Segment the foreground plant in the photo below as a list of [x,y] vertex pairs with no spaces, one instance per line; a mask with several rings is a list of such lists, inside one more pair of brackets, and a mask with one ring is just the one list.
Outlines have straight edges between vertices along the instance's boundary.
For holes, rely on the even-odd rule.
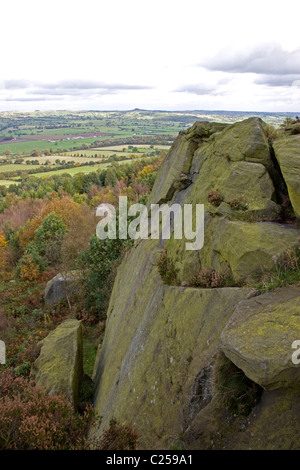
[[216,288],[225,287],[231,285],[235,285],[234,281],[231,274],[230,270],[223,272],[218,272],[212,269],[206,268],[197,273],[191,276],[187,284],[194,287],[211,288]]
[[178,274],[178,270],[175,266],[175,265],[174,261],[168,256],[168,254],[166,247],[163,252],[161,254],[157,262],[157,265],[159,273],[164,283],[168,285],[178,285],[179,283],[177,275]]
[[11,370],[7,369],[0,372],[0,450],[71,450],[88,449],[88,444],[86,436],[90,425],[95,417],[92,408],[87,408],[83,414],[76,413],[70,403],[64,395],[57,394],[49,395],[28,379],[15,375]]
[[277,288],[284,287],[290,285],[300,284],[300,249],[288,249],[281,258],[275,262],[275,268],[273,271],[264,273],[261,275],[259,280],[255,280],[249,284],[262,292],[272,291]]

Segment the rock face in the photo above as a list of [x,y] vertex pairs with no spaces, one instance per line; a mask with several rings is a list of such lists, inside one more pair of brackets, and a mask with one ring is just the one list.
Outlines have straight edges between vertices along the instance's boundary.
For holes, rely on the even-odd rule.
[[274,151],[286,183],[290,199],[294,210],[297,217],[300,218],[300,138],[299,134],[294,136],[291,136],[280,139],[274,142]]
[[240,302],[222,333],[220,339],[220,346],[226,356],[252,380],[266,389],[270,390],[282,387],[300,387],[300,367],[292,362],[292,351],[291,346],[294,340],[300,337],[300,287],[295,287],[285,288]]
[[[287,360],[292,354],[290,341],[293,335],[298,335],[298,288],[285,290],[283,298],[278,295],[257,296],[258,292],[249,287],[197,288],[187,287],[190,276],[206,269],[222,272],[229,271],[234,283],[249,281],[254,276],[274,271],[286,251],[299,247],[300,230],[294,226],[277,222],[283,211],[281,194],[288,187],[264,132],[265,125],[260,119],[253,118],[229,126],[195,122],[192,128],[179,134],[162,165],[150,196],[150,203],[205,204],[204,246],[201,250],[186,251],[184,239],[150,240],[137,241],[133,248],[127,253],[118,270],[108,310],[105,336],[95,369],[95,409],[102,417],[100,428],[91,429],[91,435],[100,435],[112,418],[132,423],[140,436],[141,449],[168,449],[182,444],[187,449],[234,448],[296,448],[295,433],[300,431],[298,372]],[[218,355],[223,351],[245,377],[264,388],[261,400],[247,418],[234,417],[220,403],[213,379]],[[166,286],[158,273],[157,260],[164,247],[178,270],[179,286]],[[287,426],[284,439],[280,439],[280,429],[267,433],[272,421]],[[211,203],[208,191],[217,191],[224,201],[219,206]],[[242,198],[242,209],[232,207],[232,200]],[[280,402],[286,411],[279,422],[278,417]],[[275,340],[279,343],[277,350],[274,345]]]
[[261,275],[275,268],[285,252],[289,249],[294,249],[300,245],[300,231],[294,227],[277,223],[267,222],[248,223],[243,221],[233,220],[223,217],[211,217],[207,215],[205,221],[204,247],[199,251],[187,252],[184,248],[185,240],[171,240],[166,242],[170,256],[176,259],[176,265],[179,271],[179,277],[183,282],[194,272],[203,268],[209,267],[219,271],[230,269],[236,281],[245,280],[255,275]]
[[45,389],[50,393],[64,393],[75,407],[77,406],[79,387],[83,371],[83,348],[82,327],[80,321],[70,319],[62,323],[43,340],[40,354],[34,364],[33,375],[38,385]]

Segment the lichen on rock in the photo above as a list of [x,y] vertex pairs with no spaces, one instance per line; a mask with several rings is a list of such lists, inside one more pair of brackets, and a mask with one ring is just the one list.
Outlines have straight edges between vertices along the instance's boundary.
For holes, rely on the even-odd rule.
[[[291,364],[291,343],[299,334],[299,287],[282,289],[277,293],[258,296],[256,291],[246,285],[250,278],[277,270],[278,263],[287,250],[299,247],[300,231],[296,224],[286,223],[280,194],[290,198],[297,216],[297,197],[292,196],[298,187],[295,183],[298,177],[285,169],[283,156],[285,141],[274,145],[275,155],[266,135],[264,122],[257,118],[252,118],[230,125],[218,125],[210,123],[196,123],[189,129],[179,134],[159,170],[148,204],[205,204],[204,245],[201,250],[189,251],[185,249],[185,239],[139,240],[125,256],[118,270],[108,309],[105,335],[95,373],[95,408],[103,418],[100,427],[91,429],[91,435],[99,436],[112,417],[133,423],[140,437],[140,444],[150,449],[166,449],[179,440],[178,436],[183,434],[185,448],[297,448],[294,435],[299,429],[300,420],[291,419],[291,408],[299,417],[299,370]],[[211,372],[220,349],[248,378],[265,389],[260,400],[240,429],[241,421],[222,408],[209,382],[212,378]],[[187,281],[190,276],[206,269],[222,272],[228,269],[235,283],[240,281],[244,287],[201,288],[189,287]],[[174,263],[180,286],[165,285],[158,272],[157,261],[164,247]],[[241,196],[246,209],[240,209],[245,220],[237,220],[233,201]],[[272,421],[285,424],[284,439],[280,440],[280,429],[272,429],[270,436],[266,436]],[[208,198],[208,191],[219,191],[221,204],[216,208]],[[280,397],[286,397],[289,409],[278,419]],[[247,217],[247,210],[256,216],[254,221]]]
[[292,344],[295,339],[300,338],[300,287],[286,287],[274,292],[270,292],[239,303],[220,337],[220,348],[235,365],[243,370],[247,377],[264,388],[270,390],[285,387],[300,388],[300,367],[292,362]]
[[81,321],[70,319],[63,322],[46,337],[43,341],[39,357],[35,361],[32,371],[32,374],[38,385],[45,389],[49,393],[64,393],[76,409],[78,401],[80,383],[83,372],[83,345],[82,328]]

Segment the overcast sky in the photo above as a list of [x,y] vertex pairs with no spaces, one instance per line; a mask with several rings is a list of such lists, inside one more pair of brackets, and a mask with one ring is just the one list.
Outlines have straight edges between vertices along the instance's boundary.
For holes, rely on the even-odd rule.
[[0,111],[11,110],[92,109],[103,110],[136,108],[178,110],[200,110],[282,111],[300,112],[300,0],[279,1],[275,0],[253,0],[246,2],[239,0],[154,0],[148,1],[138,0],[10,0],[1,4]]

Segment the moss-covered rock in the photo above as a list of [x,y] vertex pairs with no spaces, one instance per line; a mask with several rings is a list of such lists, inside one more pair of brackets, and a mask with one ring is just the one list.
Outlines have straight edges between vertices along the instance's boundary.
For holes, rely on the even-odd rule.
[[183,435],[184,448],[190,450],[201,449],[224,450],[299,450],[300,414],[299,400],[300,396],[299,389],[281,388],[271,391],[264,391],[260,401],[248,416],[234,416],[219,406],[217,395],[197,415]]
[[194,176],[194,183],[185,203],[204,203],[207,210],[216,211],[210,201],[208,195],[210,191],[217,191],[223,198],[224,202],[241,197],[246,209],[263,218],[278,218],[281,209],[276,200],[276,192],[273,181],[276,175],[276,170],[273,164],[269,146],[263,130],[262,120],[251,118],[245,121],[240,122],[226,128],[221,132],[214,134],[196,150],[192,161],[191,172]]
[[252,289],[245,288],[211,289],[198,289],[166,286],[161,281],[155,265],[155,254],[159,246],[153,242],[142,242],[131,251],[122,264],[117,275],[110,303],[105,337],[102,347],[95,380],[97,387],[95,398],[95,408],[102,417],[101,428],[93,430],[93,434],[99,435],[108,424],[113,416],[120,420],[134,423],[143,445],[152,448],[172,445],[175,437],[197,409],[192,399],[195,393],[195,382],[200,371],[211,364],[220,333],[226,324],[238,302],[254,293]]
[[[262,399],[250,414],[251,420],[241,421],[222,408],[211,383],[221,335],[238,305],[257,294],[253,289],[237,287],[207,289],[186,287],[190,276],[205,268],[221,272],[228,270],[236,281],[247,281],[252,275],[260,275],[276,268],[276,264],[285,252],[298,246],[300,231],[295,227],[277,222],[282,210],[278,198],[283,180],[264,131],[265,125],[260,119],[252,118],[229,126],[197,123],[190,129],[179,134],[160,169],[151,194],[149,203],[205,204],[205,224],[204,245],[201,250],[186,251],[186,239],[154,240],[141,240],[127,253],[119,267],[109,305],[105,336],[95,368],[95,409],[103,417],[100,427],[91,429],[91,435],[99,436],[113,417],[122,422],[131,422],[140,436],[140,446],[151,449],[168,448],[178,443],[179,436],[183,434],[186,448],[248,448],[252,445],[261,448],[295,448],[292,428],[289,424],[290,409],[277,424],[286,423],[284,443],[280,438],[280,429],[273,430],[268,440],[259,441],[267,432],[278,411],[280,393],[272,400],[276,391],[264,391]],[[297,319],[293,314],[284,316],[284,309],[296,309],[293,299],[285,298],[285,303],[278,302],[278,310],[270,304],[271,311],[262,311],[262,318],[268,323],[272,312],[279,325],[277,331],[274,322],[269,324],[275,342],[281,330],[286,332]],[[164,285],[158,273],[157,260],[165,247],[178,272],[179,281],[186,284],[179,287]],[[261,382],[265,387],[292,384],[292,376],[282,370],[282,355],[277,365],[272,364],[274,347],[271,340],[267,340],[271,358],[268,367],[273,377]],[[232,220],[237,212],[231,200],[241,197],[248,213],[244,210],[245,220]],[[218,190],[223,200],[219,206],[212,204],[207,192]],[[249,350],[256,347],[255,336],[244,334],[245,344],[249,339]],[[246,217],[253,212],[257,218],[274,220],[272,222],[254,222]],[[249,323],[255,331],[259,324],[259,315],[254,315]],[[268,328],[260,324],[262,352],[263,337],[268,335]],[[297,392],[286,402],[295,410]],[[243,333],[243,321],[248,322],[246,311],[244,318],[240,317],[239,334]],[[260,437],[256,440],[247,429],[254,429]],[[289,342],[291,338],[289,331],[286,336]],[[283,341],[280,347],[282,352],[285,346]],[[245,432],[242,438],[240,424]],[[256,408],[260,410],[259,415],[255,415]],[[290,343],[287,352],[292,353]],[[268,350],[263,357],[268,358]]]
[[295,340],[300,338],[300,287],[295,287],[285,288],[240,302],[220,337],[220,346],[227,357],[253,381],[266,389],[274,389],[282,387],[300,387],[300,367],[292,362],[292,344]]
[[43,341],[39,357],[35,361],[32,373],[38,385],[47,390],[50,394],[55,393],[64,393],[75,407],[77,406],[80,382],[83,374],[83,342],[81,321],[69,319],[65,321],[49,334]]
[[223,272],[229,268],[236,282],[246,280],[275,270],[280,259],[287,250],[297,248],[300,244],[300,231],[294,227],[272,222],[263,222],[251,223],[220,217],[211,217],[207,214],[205,218],[204,245],[200,251],[185,251],[185,240],[178,240],[170,239],[166,244],[170,257],[175,260],[179,278],[182,282],[188,280],[192,274],[196,274],[201,269],[208,268]]
[[191,183],[190,176],[190,170],[194,154],[199,145],[207,139],[213,134],[222,130],[226,127],[226,124],[221,124],[205,122],[196,122],[191,128],[181,132],[175,140],[164,161],[160,169],[150,196],[149,203],[155,203],[160,204],[171,200],[175,192],[182,189]]
[[297,217],[300,218],[300,135],[282,138],[274,141],[273,146],[275,154],[281,169],[282,174],[286,183],[291,203]]

